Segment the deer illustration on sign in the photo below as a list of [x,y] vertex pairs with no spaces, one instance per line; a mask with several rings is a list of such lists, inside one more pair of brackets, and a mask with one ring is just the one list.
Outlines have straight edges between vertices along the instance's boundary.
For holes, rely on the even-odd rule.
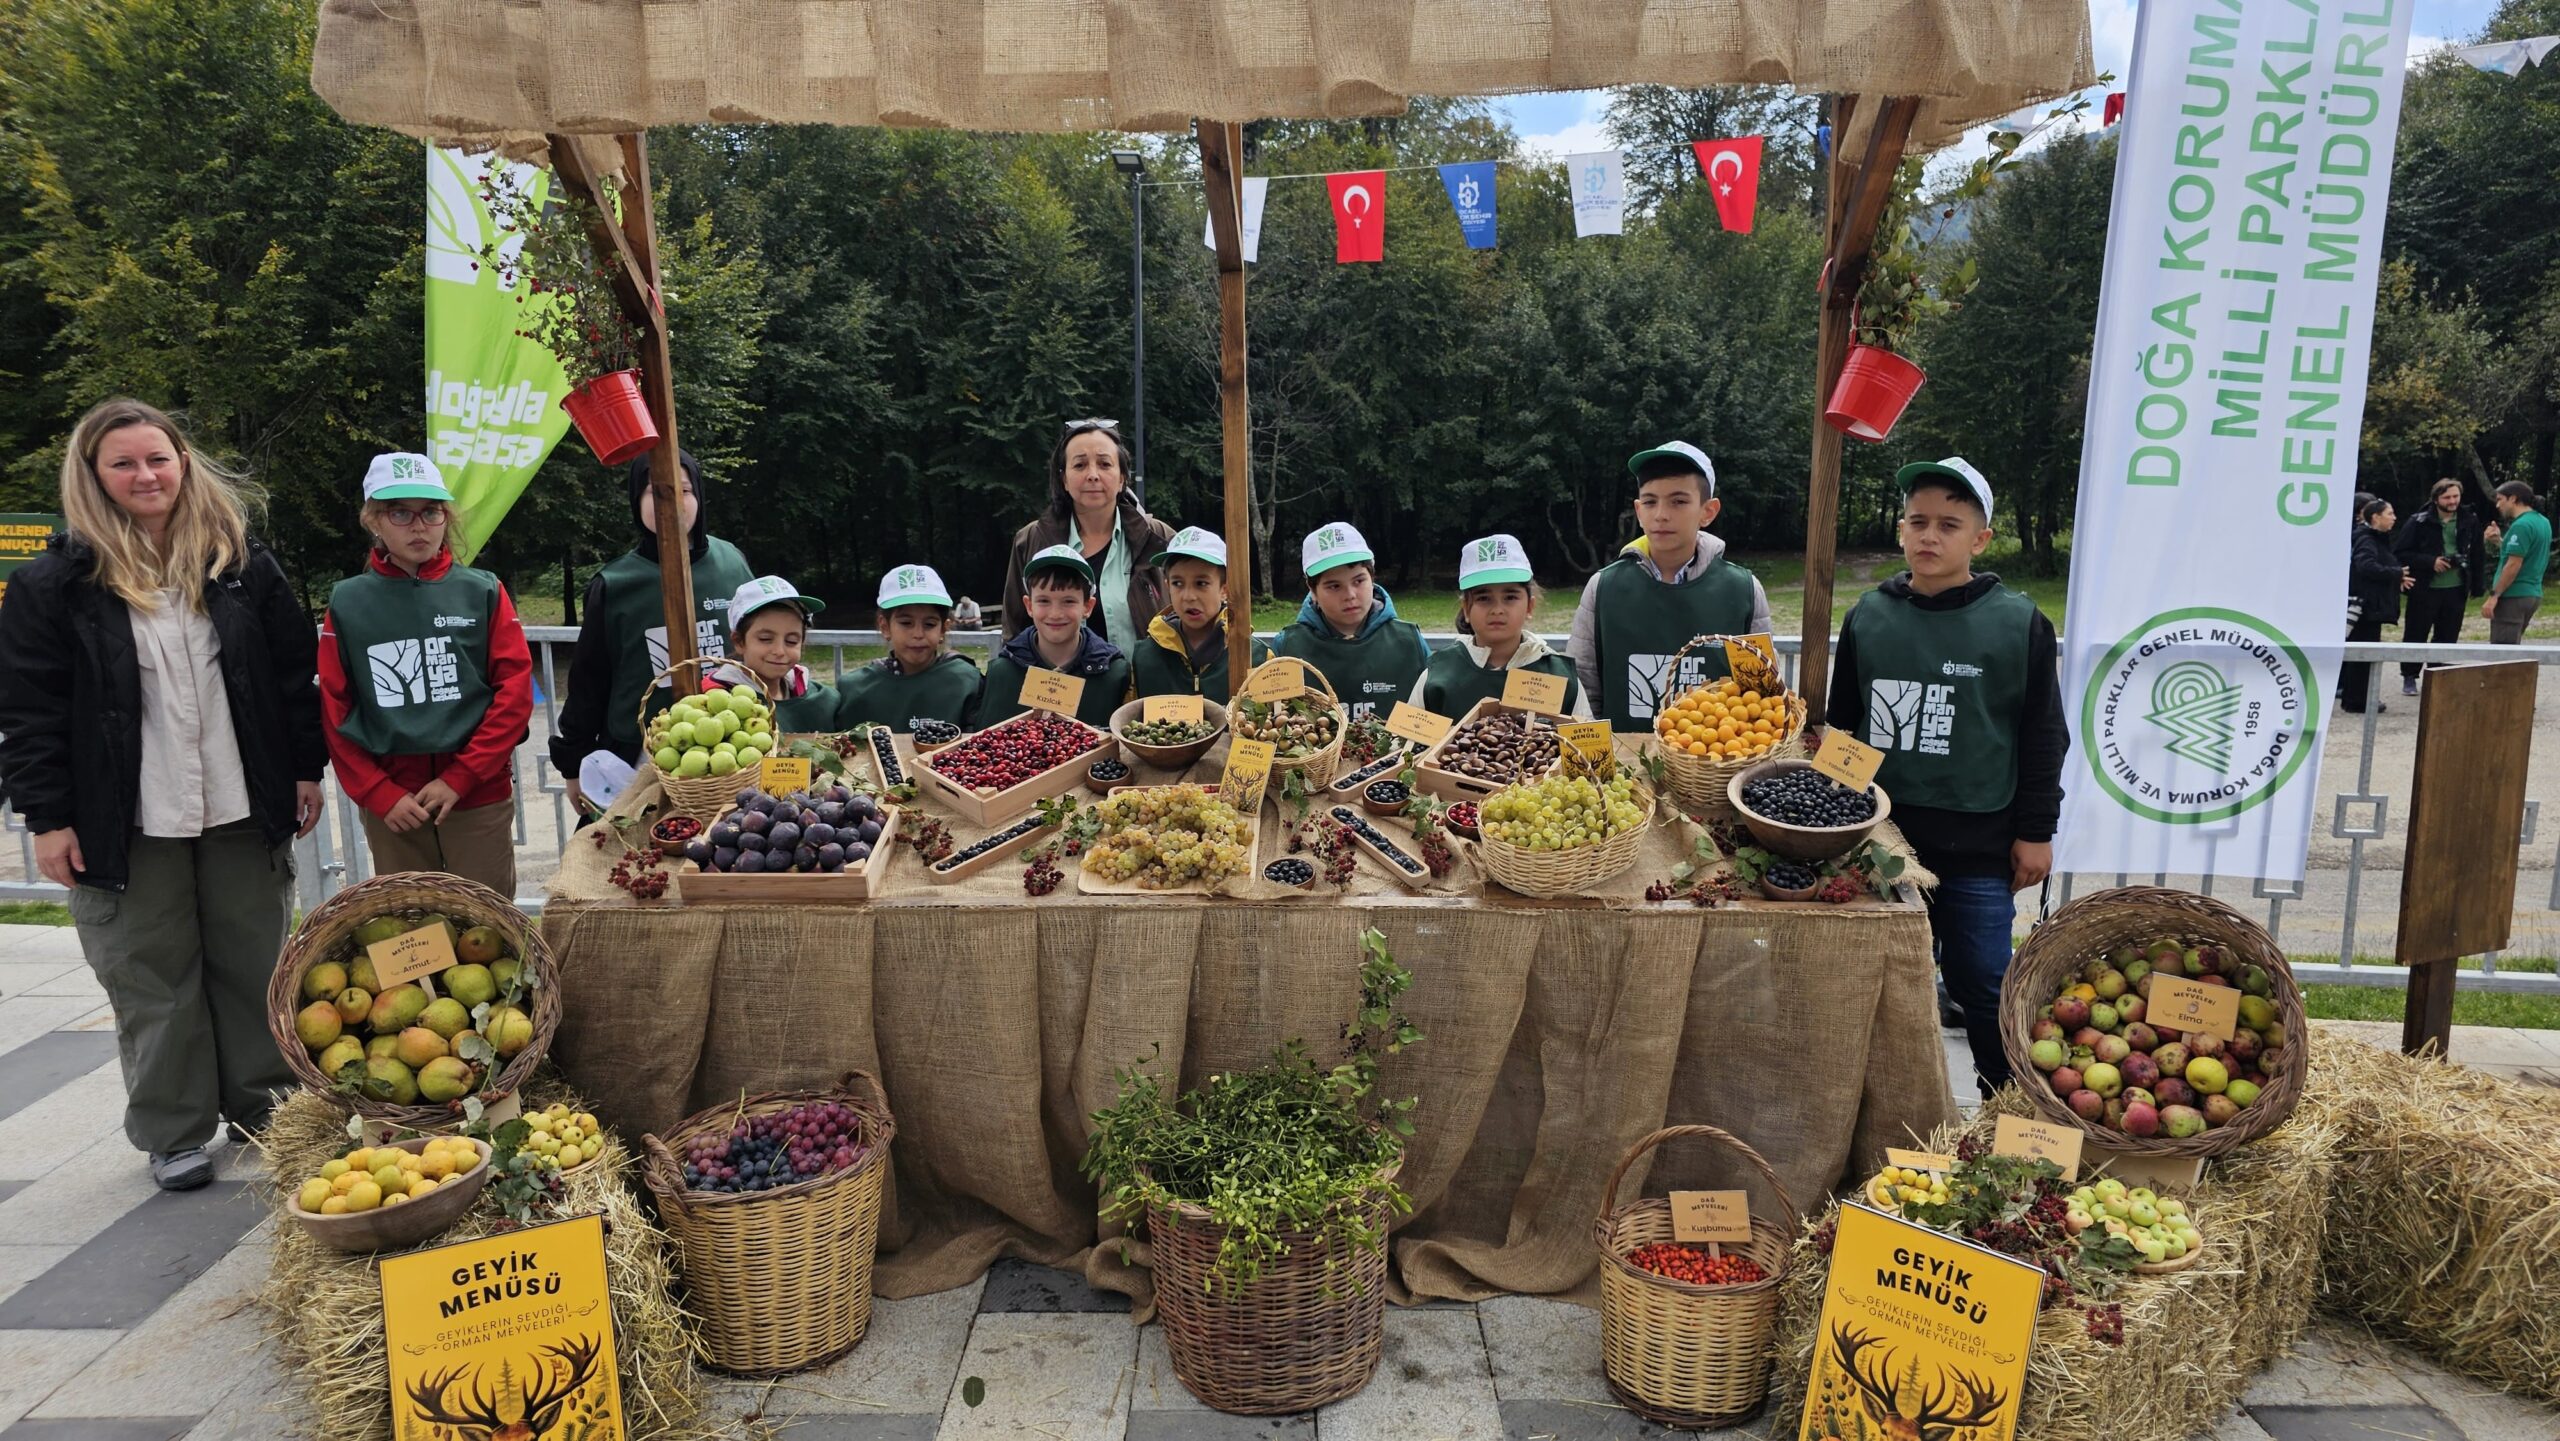
[[1924,1389],[1916,1357],[1897,1379],[1891,1349],[1880,1349],[1881,1340],[1844,1323],[1835,1323],[1831,1330],[1832,1360],[1856,1391],[1862,1409],[1889,1441],[1951,1441],[1998,1420],[2008,1398],[2001,1390],[1962,1370],[1943,1366]]
[[[553,1432],[569,1402],[598,1377],[599,1341],[591,1336],[543,1348],[532,1362],[533,1380],[518,1384],[506,1363],[501,1362],[495,1396],[484,1390],[476,1366],[433,1372],[406,1388],[417,1419],[458,1429],[463,1441],[539,1441]],[[468,1399],[448,1402],[448,1391],[468,1376],[470,1380]]]

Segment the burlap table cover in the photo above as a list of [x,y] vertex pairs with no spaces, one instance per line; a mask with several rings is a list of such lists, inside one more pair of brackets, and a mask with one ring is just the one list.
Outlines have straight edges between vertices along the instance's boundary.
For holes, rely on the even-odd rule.
[[[1090,1114],[1116,1097],[1115,1070],[1156,1052],[1187,1081],[1257,1061],[1284,1039],[1330,1040],[1356,1006],[1359,931],[1375,924],[1416,979],[1407,1008],[1429,1039],[1386,1066],[1386,1085],[1421,1102],[1403,1177],[1417,1204],[1393,1242],[1397,1299],[1595,1290],[1589,1231],[1609,1169],[1636,1140],[1662,1124],[1709,1121],[1749,1140],[1804,1205],[1955,1114],[1940,1052],[1925,913],[1919,905],[1646,905],[1640,892],[1686,850],[1688,828],[1662,826],[1609,900],[1531,902],[1498,890],[1413,896],[1367,864],[1350,894],[1267,899],[1172,897],[1025,896],[1011,863],[950,887],[930,884],[912,852],[895,854],[882,898],[860,907],[636,906],[604,882],[610,849],[573,841],[542,921],[563,970],[565,1013],[552,1056],[611,1124],[637,1134],[746,1093],[830,1084],[849,1066],[881,1075],[900,1123],[877,1284],[883,1295],[917,1295],[964,1283],[1004,1254],[1083,1270],[1094,1282],[1149,1300],[1147,1275],[1098,1238],[1093,1190],[1077,1172]],[[1728,1162],[1672,1147],[1658,1154],[1650,1187],[1744,1185]],[[1277,856],[1279,821],[1267,811],[1263,854]]]

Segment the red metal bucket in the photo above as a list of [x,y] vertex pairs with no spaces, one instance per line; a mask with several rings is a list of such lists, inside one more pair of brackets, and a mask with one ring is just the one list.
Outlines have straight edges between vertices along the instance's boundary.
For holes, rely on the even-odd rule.
[[659,439],[659,433],[640,390],[638,370],[609,373],[563,396],[561,402],[585,442],[605,465],[621,465],[651,450]]
[[1872,442],[1884,440],[1926,378],[1917,365],[1883,347],[1853,344],[1824,414],[1826,422],[1851,437]]

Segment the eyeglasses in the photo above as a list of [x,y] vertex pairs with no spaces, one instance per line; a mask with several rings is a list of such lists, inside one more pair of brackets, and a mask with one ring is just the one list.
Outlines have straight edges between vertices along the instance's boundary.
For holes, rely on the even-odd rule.
[[448,518],[448,511],[441,504],[414,509],[403,507],[391,507],[384,512],[385,518],[395,525],[404,527],[419,524],[438,526],[445,524]]
[[1079,434],[1094,431],[1110,432],[1116,436],[1120,423],[1115,419],[1097,417],[1066,421],[1064,427],[1065,437],[1071,438]]

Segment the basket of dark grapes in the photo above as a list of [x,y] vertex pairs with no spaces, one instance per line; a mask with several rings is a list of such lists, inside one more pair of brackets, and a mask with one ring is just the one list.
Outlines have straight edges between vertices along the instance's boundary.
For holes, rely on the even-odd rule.
[[1810,760],[1788,758],[1765,761],[1730,778],[1727,796],[1759,845],[1782,858],[1819,864],[1844,856],[1866,841],[1890,814],[1890,801],[1881,787],[1871,784],[1864,793],[1855,793],[1814,769]]
[[738,1375],[772,1377],[832,1361],[855,1348],[868,1326],[886,1160],[896,1125],[876,1078],[850,1070],[837,1090],[763,1094],[701,1112],[660,1137],[645,1135],[643,1176],[677,1249],[689,1310],[699,1321],[699,1351],[706,1364]]

